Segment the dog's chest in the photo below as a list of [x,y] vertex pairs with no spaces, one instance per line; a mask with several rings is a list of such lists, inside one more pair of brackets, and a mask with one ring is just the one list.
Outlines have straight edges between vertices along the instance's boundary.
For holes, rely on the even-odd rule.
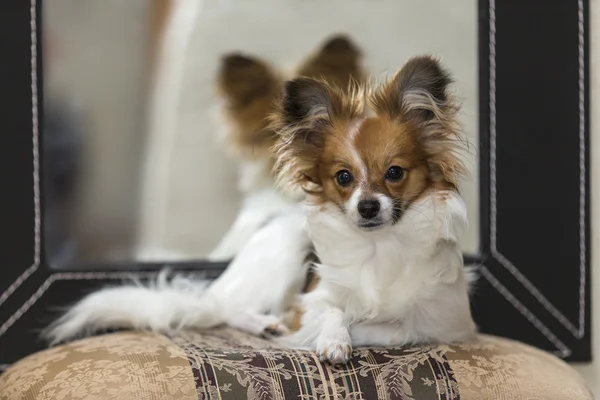
[[400,318],[417,294],[423,280],[418,268],[419,260],[397,238],[392,237],[387,240],[380,239],[376,241],[357,243],[344,249],[339,246],[329,246],[320,250],[319,255],[322,263],[318,271],[321,277],[333,283],[336,288],[339,305],[352,320],[383,320],[388,321]]
[[330,283],[339,307],[345,310],[351,320],[399,320],[422,293],[427,290],[426,285],[434,273],[428,261],[435,250],[435,244],[428,235],[421,234],[412,224],[400,224],[374,232],[363,232],[348,224],[346,219],[334,213],[309,213],[308,230],[320,262],[318,273],[322,280]]

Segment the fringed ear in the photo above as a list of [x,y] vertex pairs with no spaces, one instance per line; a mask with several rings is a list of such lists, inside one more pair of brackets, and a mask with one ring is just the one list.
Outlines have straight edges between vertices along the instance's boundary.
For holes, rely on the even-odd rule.
[[443,69],[437,60],[428,56],[419,56],[411,59],[399,70],[391,80],[382,85],[378,91],[374,93],[372,101],[374,109],[380,114],[384,114],[394,118],[399,118],[404,122],[412,122],[418,125],[435,118],[438,113],[446,111],[450,96],[448,92],[448,88],[452,81],[449,73]]
[[266,62],[254,57],[237,53],[230,53],[222,57],[218,71],[217,78],[217,90],[225,99],[231,107],[239,108],[248,106],[253,100],[267,96],[274,97],[281,83],[279,78],[271,67]]
[[308,124],[312,126],[329,122],[331,118],[332,104],[336,95],[326,83],[310,78],[302,77],[286,82],[279,106],[278,110],[288,125],[297,125]]
[[266,118],[272,110],[274,100],[279,94],[283,81],[269,64],[255,57],[238,53],[230,53],[222,56],[216,79],[216,86],[217,92],[223,101],[220,105],[221,117],[219,124],[222,128],[219,136],[226,144],[225,149],[237,156],[243,157],[249,160],[268,156],[268,152],[274,141],[274,133],[266,128],[267,123]]
[[436,182],[444,181],[456,186],[462,173],[465,169],[459,154],[465,144],[457,118],[459,108],[449,90],[452,79],[450,75],[435,58],[428,56],[419,56],[411,59],[398,71],[392,79],[381,86],[370,98],[372,106],[377,113],[410,125],[415,130],[422,145],[428,156],[431,178]]
[[285,84],[283,93],[271,117],[270,127],[276,134],[276,142],[273,148],[276,161],[274,167],[278,182],[281,186],[299,186],[307,190],[308,186],[320,185],[318,174],[318,165],[324,142],[325,132],[331,124],[334,117],[334,103],[339,100],[340,93],[336,89],[321,81],[303,77],[289,81]]

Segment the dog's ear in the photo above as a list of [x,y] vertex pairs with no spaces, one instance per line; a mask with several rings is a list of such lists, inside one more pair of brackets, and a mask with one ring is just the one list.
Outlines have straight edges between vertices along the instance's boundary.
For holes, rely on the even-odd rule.
[[287,82],[271,118],[270,128],[276,133],[276,143],[273,149],[276,159],[275,170],[279,183],[283,185],[299,186],[305,188],[308,183],[319,184],[318,169],[318,164],[324,143],[324,136],[335,115],[335,103],[339,101],[339,92],[324,82],[310,78],[302,77]]
[[304,125],[314,127],[320,125],[329,123],[331,119],[333,109],[332,105],[336,95],[326,83],[311,78],[301,77],[290,81],[286,82],[280,102],[279,112],[286,123],[290,125]]
[[346,54],[354,56],[358,56],[361,54],[360,50],[356,44],[347,36],[342,34],[338,34],[329,38],[322,47],[321,52],[331,54]]
[[362,58],[360,48],[346,35],[336,35],[329,38],[316,53],[312,55],[300,65],[297,71],[297,75],[308,77],[323,79],[329,83],[337,86],[345,91],[349,90],[351,81],[363,82],[366,80],[361,61]]
[[419,56],[411,59],[396,73],[394,77],[373,94],[371,101],[374,109],[380,115],[385,115],[402,123],[408,123],[413,129],[427,155],[430,172],[430,178],[435,182],[445,182],[455,186],[458,185],[459,177],[464,173],[465,168],[461,160],[461,154],[466,144],[462,136],[461,128],[457,117],[459,108],[449,90],[452,79],[450,75],[435,58],[428,56]]
[[217,78],[217,90],[230,104],[236,107],[246,107],[252,103],[252,101],[266,97],[274,97],[277,92],[280,81],[273,69],[268,63],[255,57],[238,53],[229,53],[222,57],[218,71]]
[[437,117],[444,117],[445,112],[453,110],[449,103],[448,87],[453,82],[450,75],[435,58],[428,56],[419,56],[411,59],[396,73],[394,77],[380,88],[373,96],[373,105],[378,114],[385,114],[393,118],[398,118],[404,122],[412,122],[418,125],[425,123]]

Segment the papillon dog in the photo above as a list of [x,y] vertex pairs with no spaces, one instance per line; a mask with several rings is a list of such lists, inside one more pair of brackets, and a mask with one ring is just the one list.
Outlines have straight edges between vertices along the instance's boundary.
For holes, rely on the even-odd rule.
[[[255,138],[273,150],[264,157],[270,162],[282,191],[266,184],[265,189],[278,193],[301,191],[306,194],[302,205],[295,200],[268,217],[238,250],[232,250],[235,259],[214,283],[179,276],[169,281],[164,273],[149,285],[134,284],[100,290],[85,297],[47,330],[45,336],[55,343],[86,333],[115,328],[147,329],[164,332],[185,328],[208,328],[224,324],[250,333],[271,336],[283,346],[315,350],[320,359],[337,365],[348,362],[353,346],[394,346],[423,343],[449,343],[470,340],[476,332],[469,305],[469,286],[473,276],[464,266],[458,239],[467,224],[466,206],[457,189],[464,169],[459,155],[464,143],[457,118],[458,108],[449,89],[451,77],[432,57],[424,56],[410,59],[391,79],[376,87],[347,78],[344,87],[332,80],[302,77],[280,84],[281,95],[264,102],[266,112],[272,114],[269,121],[261,121],[251,132],[263,132]],[[314,250],[317,256],[314,278],[306,285],[306,256]],[[244,59],[229,59],[227,68],[251,65]]]
[[296,332],[279,340],[283,345],[315,350],[320,358],[334,364],[344,364],[349,360],[353,346],[395,346],[420,343],[448,343],[469,340],[476,332],[469,305],[470,272],[464,268],[458,240],[467,223],[466,206],[458,191],[459,180],[464,170],[460,154],[464,143],[457,117],[458,108],[449,89],[451,78],[436,59],[428,56],[411,58],[390,80],[377,87],[354,85],[347,93],[326,81],[307,78],[297,78],[285,84],[284,93],[273,115],[270,127],[277,135],[274,151],[276,156],[275,168],[280,184],[302,188],[307,194],[307,230],[319,261],[316,265],[317,282],[313,290],[302,296],[300,309],[303,314]]

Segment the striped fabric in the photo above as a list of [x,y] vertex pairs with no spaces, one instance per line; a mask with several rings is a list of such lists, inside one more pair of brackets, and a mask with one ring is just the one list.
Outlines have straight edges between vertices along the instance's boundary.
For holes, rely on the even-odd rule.
[[352,399],[393,399],[456,400],[460,398],[456,379],[445,355],[448,347],[421,347],[402,349],[356,349],[349,365],[342,367],[335,367],[319,362],[314,352],[292,351],[273,347],[271,343],[231,330],[224,329],[208,332],[201,336],[191,334],[173,338],[174,342],[183,349],[188,356],[200,398],[207,399],[241,398],[241,393],[250,399],[314,399],[329,398]]

